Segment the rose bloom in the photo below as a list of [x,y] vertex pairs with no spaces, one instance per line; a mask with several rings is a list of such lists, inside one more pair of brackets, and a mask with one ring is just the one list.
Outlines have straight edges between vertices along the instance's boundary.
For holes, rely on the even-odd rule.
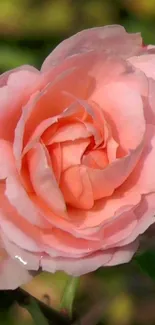
[[61,270],[73,276],[78,276],[95,270],[100,267],[115,265],[128,262],[138,248],[140,236],[155,220],[155,67],[155,54],[152,46],[144,46],[140,34],[128,34],[122,26],[111,26],[89,29],[81,32],[62,42],[45,60],[40,71],[30,66],[23,66],[0,75],[0,241],[1,245],[0,266],[0,289],[13,289],[31,279],[32,273],[40,269],[51,272]]

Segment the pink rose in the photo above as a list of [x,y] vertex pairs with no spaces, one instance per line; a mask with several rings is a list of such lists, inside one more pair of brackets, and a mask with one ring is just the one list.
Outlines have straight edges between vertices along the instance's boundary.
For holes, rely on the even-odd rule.
[[83,31],[64,41],[46,58],[40,72],[31,66],[23,66],[1,75],[0,80],[0,185],[0,230],[1,244],[0,287],[4,289],[14,288],[31,279],[31,271],[36,271],[40,268],[50,272],[61,270],[75,276],[90,272],[102,266],[109,266],[128,262],[137,249],[139,236],[154,222],[155,206],[155,56],[155,48],[143,46],[140,34],[129,34],[120,26],[108,26]]

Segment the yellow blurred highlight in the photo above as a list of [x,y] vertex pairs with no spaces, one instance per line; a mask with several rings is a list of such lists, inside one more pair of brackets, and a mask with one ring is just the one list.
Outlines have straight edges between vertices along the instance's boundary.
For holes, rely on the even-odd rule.
[[107,317],[108,319],[108,324],[123,325],[128,325],[132,323],[132,320],[134,312],[133,303],[131,299],[127,294],[123,293],[119,295],[111,302],[111,303],[109,308]]
[[129,10],[134,11],[139,17],[144,18],[145,18],[147,14],[148,17],[153,16],[155,16],[155,0],[128,0],[122,3],[125,4]]

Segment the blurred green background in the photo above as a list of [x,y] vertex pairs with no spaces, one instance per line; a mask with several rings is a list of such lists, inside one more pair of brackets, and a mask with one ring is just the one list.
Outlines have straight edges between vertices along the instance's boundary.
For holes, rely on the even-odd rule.
[[[121,24],[130,32],[137,32],[141,31],[144,39],[144,43],[155,43],[155,0],[0,0],[0,73],[23,64],[31,64],[39,68],[44,59],[59,42],[65,38],[85,28],[110,24]],[[106,302],[109,293],[112,297],[111,301],[106,308],[102,310],[100,317],[101,321],[100,324],[113,325],[146,325],[155,324],[155,286],[150,279],[140,273],[139,269],[133,264],[102,270],[81,278],[81,285],[75,303],[75,312],[77,316],[81,317],[93,310],[94,306],[101,301]],[[64,286],[68,277],[60,272],[55,275],[43,274],[35,279],[24,288],[46,303],[58,309]],[[32,320],[25,310],[14,304],[10,309],[4,310],[0,308],[0,324],[7,325],[33,324]],[[88,325],[95,325],[91,317],[92,323],[88,321]]]
[[97,26],[116,23],[124,25],[128,31],[141,31],[146,43],[155,43],[155,0],[0,0],[0,71],[2,72],[13,67],[26,63],[32,64],[39,67],[46,56],[61,40],[69,36],[82,29]]

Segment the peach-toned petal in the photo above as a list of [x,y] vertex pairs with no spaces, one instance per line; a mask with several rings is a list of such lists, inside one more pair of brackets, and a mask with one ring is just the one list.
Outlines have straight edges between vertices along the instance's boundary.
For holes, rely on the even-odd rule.
[[111,163],[116,160],[117,154],[117,150],[119,146],[119,144],[111,137],[110,137],[107,142],[107,148],[106,146],[107,151],[107,155],[109,162],[110,163]]
[[138,192],[142,194],[147,194],[153,192],[155,192],[155,180],[153,176],[154,175],[155,157],[155,126],[153,125],[147,125],[147,127],[145,141],[144,147],[140,160],[136,166],[136,167],[124,185],[126,190],[130,190],[134,192]]
[[59,256],[63,256],[65,255],[69,257],[80,257],[90,254],[95,251],[102,248],[103,244],[103,242],[99,240],[97,241],[87,240],[80,238],[75,238],[74,236],[59,229],[54,228],[53,227],[52,232],[46,231],[48,232],[44,231],[42,234],[42,239],[45,246],[45,250],[48,254],[50,252],[50,248],[54,249],[59,252]]
[[124,213],[120,214],[114,218],[111,222],[107,223],[107,225],[103,226],[103,228],[99,231],[98,235],[99,237],[103,237],[103,249],[108,248],[116,246],[119,246],[119,242],[122,241],[131,235],[132,235],[132,233],[135,229],[137,225],[137,220],[136,216],[132,210],[131,208],[131,210],[123,212]]
[[75,207],[85,209],[89,209],[93,207],[94,201],[92,189],[90,180],[88,174],[87,169],[88,168],[83,165],[79,166],[75,166],[71,167],[64,171],[64,172],[61,177],[60,186],[62,192],[64,196],[66,202]]
[[98,50],[103,51],[108,50],[117,54],[121,56],[129,57],[140,51],[142,40],[140,34],[128,34],[122,26],[116,25],[110,25],[112,26],[107,26],[94,28],[85,30],[80,32],[64,41],[58,45],[54,51],[47,57],[42,66],[42,72],[48,71],[51,67],[59,64],[65,59],[71,56],[85,52],[88,52],[94,50]]
[[66,211],[66,207],[64,199],[62,194],[57,184],[55,176],[53,172],[52,165],[50,165],[50,157],[46,148],[40,143],[38,143],[28,154],[28,162],[31,182],[35,191],[52,209],[52,210],[58,214],[64,214]]
[[127,236],[125,240],[120,241],[119,246],[125,245],[129,243],[134,241],[137,237],[145,232],[149,227],[151,225],[155,222],[155,193],[151,193],[142,197],[142,199],[139,205],[134,209],[134,213],[137,219],[137,224],[131,235]]
[[42,75],[35,72],[29,71],[18,71],[9,75],[6,86],[0,88],[0,96],[1,100],[0,105],[0,122],[1,126],[0,131],[0,136],[9,141],[13,141],[14,134],[14,130],[18,121],[19,120],[22,108],[27,102],[32,93],[42,88],[43,86],[43,80]]
[[48,147],[48,151],[50,156],[53,169],[54,174],[57,182],[59,185],[60,179],[62,168],[62,154],[61,145],[58,143],[57,143],[53,145]]
[[108,158],[106,152],[105,153],[104,149],[95,149],[97,150],[93,150],[83,156],[82,163],[91,168],[96,168],[101,169],[105,168],[108,164]]
[[119,187],[129,176],[133,170],[141,154],[143,146],[143,142],[135,149],[137,150],[132,150],[128,155],[122,158],[120,158],[114,161],[105,168],[103,170],[99,169],[95,169],[88,167],[87,170],[93,191],[94,199],[100,199],[104,197],[112,195],[115,189]]
[[[4,192],[3,186],[1,184],[0,191],[0,200],[1,204],[0,207],[0,224],[4,234],[6,235],[9,240],[16,243],[19,247],[23,248],[28,249],[35,252],[40,250],[41,240],[40,233],[40,229],[34,226],[34,225],[25,218],[18,214],[17,210],[10,204]],[[46,225],[46,229],[48,229],[50,224],[49,225],[47,221],[42,220],[42,224],[44,221],[44,225],[42,225],[43,229],[44,229]]]
[[84,152],[88,146],[90,142],[90,140],[88,139],[81,139],[73,141],[68,141],[61,143],[62,162],[62,172],[71,167],[75,165],[80,165],[81,163],[81,159]]
[[60,126],[52,136],[48,139],[43,136],[43,140],[46,145],[50,145],[50,144],[59,142],[63,142],[71,140],[73,141],[77,139],[86,138],[90,136],[91,136],[91,134],[85,127],[82,123],[75,122],[73,123],[69,123],[63,126]]
[[80,236],[80,231],[82,232],[84,229],[84,233],[90,234],[90,233],[98,231],[104,225],[108,222],[112,222],[112,220],[122,214],[123,212],[128,211],[134,208],[140,202],[141,198],[141,196],[139,192],[125,192],[125,190],[123,190],[123,186],[117,190],[114,193],[111,197],[100,200],[96,202],[93,208],[88,211],[77,209],[72,208],[68,207],[68,214],[75,226],[78,226],[79,234]]
[[121,146],[124,150],[135,149],[139,144],[144,136],[145,130],[145,123],[143,107],[143,103],[141,97],[138,92],[135,91],[122,83],[112,83],[98,90],[92,95],[93,100],[95,101],[103,108],[105,116],[112,128],[112,133],[116,140]]
[[40,98],[40,100],[34,105],[33,110],[29,119],[26,124],[25,137],[25,142],[27,142],[34,131],[39,124],[44,120],[51,117],[57,116],[60,114],[73,103],[74,99],[70,96],[66,96],[64,92],[70,93],[76,97],[81,97],[87,98],[87,92],[91,82],[90,77],[86,74],[84,69],[80,68],[75,69],[72,66],[72,68],[58,75],[47,87]]
[[[43,218],[38,210],[38,208],[34,205],[29,196],[22,185],[21,181],[18,176],[15,174],[13,175],[9,175],[6,180],[6,186],[5,195],[8,200],[12,206],[16,209],[19,214],[20,215],[31,223],[38,226],[45,227],[46,223],[46,222]],[[7,207],[7,203],[6,201],[6,205]]]
[[0,75],[0,87],[2,87],[6,85],[9,77],[12,73],[22,70],[20,71],[28,71],[33,72],[39,74],[40,74],[40,71],[35,68],[35,67],[28,65],[23,65],[21,66],[11,70],[7,71]]
[[15,171],[15,160],[14,160],[12,148],[11,143],[8,142],[2,139],[0,139],[0,179],[4,179],[11,173]]
[[[36,128],[29,139],[29,140],[24,148],[23,152],[23,156],[32,148],[33,148],[39,140],[41,136],[43,141],[46,145],[46,140],[48,139],[48,135],[50,137],[54,135],[54,133],[58,130],[59,124],[56,123],[60,121],[67,123],[71,123],[76,120],[80,120],[80,121],[84,118],[82,117],[90,114],[91,117],[92,113],[91,108],[83,106],[81,103],[82,102],[74,101],[67,108],[62,111],[62,113],[57,115],[53,117],[50,117],[42,121]],[[98,134],[94,127],[91,123],[84,123],[84,127],[88,133],[88,134],[92,134],[95,138]],[[68,94],[63,94],[63,96],[68,97]],[[77,98],[75,98],[71,96],[72,100]],[[60,96],[62,95],[61,93]]]
[[17,170],[18,168],[20,171],[22,161],[21,160],[21,155],[23,147],[23,140],[25,128],[25,125],[30,115],[33,108],[33,106],[39,98],[40,96],[40,92],[38,91],[31,96],[27,104],[23,107],[22,112],[22,113],[18,122],[15,129],[15,134],[13,146],[13,150],[16,161]]
[[57,271],[62,271],[66,272],[66,273],[74,276],[78,276],[94,271],[100,267],[114,265],[126,263],[130,261],[138,247],[138,243],[134,241],[134,243],[125,246],[125,247],[103,250],[98,251],[95,253],[85,257],[79,259],[58,257],[57,258],[47,257],[43,256],[41,263],[43,270],[54,273]]
[[[3,211],[0,211],[0,216],[1,228],[6,237],[13,243],[14,243],[20,247],[20,248],[34,252],[40,252],[41,248],[41,238],[38,230],[38,236],[36,236],[35,229],[33,233],[31,230],[31,225],[26,225],[30,227],[30,231],[25,228],[25,231],[20,229],[20,225],[12,222],[16,220],[15,219],[14,217],[13,220],[8,220],[9,214],[5,215]],[[30,235],[31,233],[31,236],[35,236],[34,237],[30,237]],[[22,224],[22,219],[21,222]]]

